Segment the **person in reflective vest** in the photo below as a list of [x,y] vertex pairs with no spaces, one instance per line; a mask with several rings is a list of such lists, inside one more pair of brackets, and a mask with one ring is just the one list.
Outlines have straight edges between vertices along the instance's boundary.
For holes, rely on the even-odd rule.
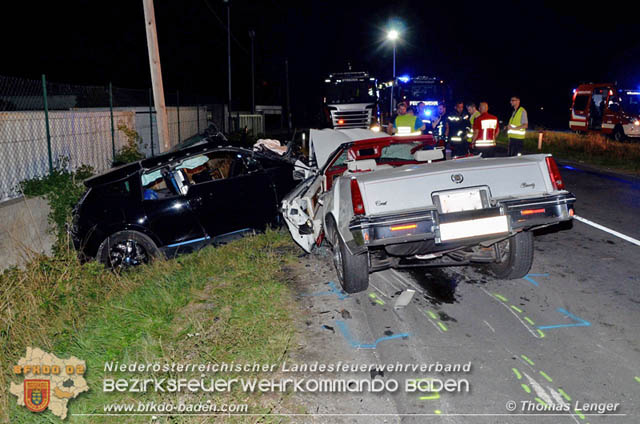
[[474,150],[474,153],[481,153],[483,157],[493,157],[495,153],[496,139],[499,133],[499,126],[497,117],[488,113],[489,107],[487,102],[480,102],[480,115],[474,120],[473,129],[472,149]]
[[510,101],[511,105],[514,110],[509,121],[508,129],[507,130],[509,139],[508,150],[508,156],[515,156],[521,154],[528,124],[528,119],[526,110],[520,105],[520,98],[517,96],[512,96]]
[[391,135],[393,134],[400,135],[419,135],[421,131],[426,127],[414,114],[407,113],[407,104],[404,102],[400,102],[397,107],[397,111],[398,113],[393,123],[393,125],[390,123],[387,128],[387,133]]
[[469,115],[464,112],[464,103],[460,101],[456,103],[454,113],[447,115],[445,133],[448,144],[448,148],[452,151],[452,156],[466,156],[469,152],[469,143],[467,142],[466,135],[469,129]]
[[473,134],[474,122],[477,117],[481,114],[478,110],[475,103],[471,102],[472,103],[467,103],[466,108],[469,115],[470,129],[467,135],[467,140],[470,144],[472,142]]

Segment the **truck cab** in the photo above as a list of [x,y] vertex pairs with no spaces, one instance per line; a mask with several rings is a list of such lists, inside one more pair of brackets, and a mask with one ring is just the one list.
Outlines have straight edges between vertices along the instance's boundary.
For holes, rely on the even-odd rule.
[[640,90],[618,89],[615,83],[599,83],[597,84],[583,84],[574,90],[571,112],[571,117],[569,125],[572,130],[580,132],[596,132],[611,136],[615,141],[623,141],[628,138],[640,138]]
[[325,81],[323,103],[325,126],[336,129],[362,128],[367,129],[371,128],[379,130],[378,92],[376,86],[376,79],[365,72],[343,72],[330,74]]

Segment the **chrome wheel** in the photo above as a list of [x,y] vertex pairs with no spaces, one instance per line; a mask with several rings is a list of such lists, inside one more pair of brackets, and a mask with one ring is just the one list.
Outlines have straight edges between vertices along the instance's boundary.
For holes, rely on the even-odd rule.
[[110,246],[109,253],[109,260],[110,264],[113,269],[123,269],[149,262],[149,256],[145,248],[135,240],[129,239],[120,241]]

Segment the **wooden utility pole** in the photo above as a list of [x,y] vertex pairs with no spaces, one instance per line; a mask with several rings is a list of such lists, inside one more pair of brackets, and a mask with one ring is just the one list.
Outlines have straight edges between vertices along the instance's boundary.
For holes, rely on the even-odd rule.
[[163,85],[156,27],[153,0],[143,0],[143,2],[148,49],[153,94],[156,113],[156,119],[158,130],[159,144],[161,151],[165,152],[171,149],[169,137],[167,112],[164,97]]

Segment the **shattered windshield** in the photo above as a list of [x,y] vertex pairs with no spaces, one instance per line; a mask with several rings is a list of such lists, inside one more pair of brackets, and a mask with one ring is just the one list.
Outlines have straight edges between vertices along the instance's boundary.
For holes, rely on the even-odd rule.
[[414,152],[423,146],[423,142],[419,141],[415,141],[411,142],[392,144],[388,146],[383,148],[380,157],[377,161],[380,163],[387,161],[414,161],[413,151]]

